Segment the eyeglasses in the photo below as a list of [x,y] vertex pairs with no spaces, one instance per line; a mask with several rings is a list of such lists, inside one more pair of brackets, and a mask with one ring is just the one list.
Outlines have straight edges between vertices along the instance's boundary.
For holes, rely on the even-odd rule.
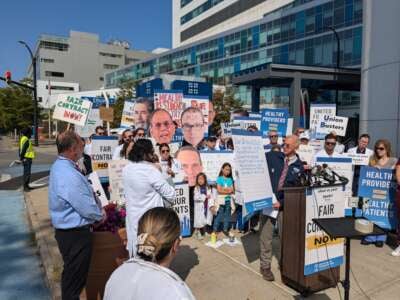
[[268,137],[272,138],[277,138],[279,136],[277,135],[272,135]]
[[325,145],[335,146],[336,144],[336,142],[325,142]]
[[154,124],[153,126],[157,128],[158,129],[159,129],[163,126],[167,128],[168,128],[174,124],[172,122],[164,121],[166,122],[161,122],[163,123],[159,122]]
[[161,150],[161,153],[170,153],[170,150],[168,149],[163,149],[165,150]]
[[139,137],[143,137],[146,135],[143,133],[139,133],[135,136]]
[[376,147],[375,150],[379,150],[382,151],[386,149],[383,147]]
[[105,132],[98,132],[97,135],[101,135],[99,136],[105,135]]
[[182,128],[185,130],[189,130],[198,129],[202,128],[204,124],[202,123],[188,124],[186,123],[182,125]]

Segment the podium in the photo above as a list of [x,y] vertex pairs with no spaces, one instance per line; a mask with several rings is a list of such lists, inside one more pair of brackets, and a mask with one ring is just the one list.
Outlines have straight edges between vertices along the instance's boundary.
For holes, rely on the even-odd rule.
[[306,216],[306,187],[289,187],[284,189],[284,205],[282,225],[281,248],[281,274],[282,282],[299,292],[305,296],[315,292],[336,286],[339,281],[340,267],[336,267],[332,268],[305,276],[304,274],[305,260],[305,238]]

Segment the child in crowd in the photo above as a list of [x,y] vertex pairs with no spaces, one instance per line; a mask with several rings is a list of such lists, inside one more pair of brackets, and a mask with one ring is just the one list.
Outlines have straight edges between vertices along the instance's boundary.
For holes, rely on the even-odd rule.
[[212,224],[213,214],[217,212],[214,210],[215,206],[215,199],[212,187],[208,185],[206,175],[203,173],[199,173],[196,178],[196,184],[194,190],[194,237],[200,240],[203,238],[202,231],[204,231],[204,227]]
[[213,230],[215,232],[217,232],[221,223],[223,223],[223,231],[227,236],[229,228],[231,217],[231,215],[235,208],[235,205],[233,199],[233,195],[235,194],[234,183],[232,175],[232,167],[228,162],[223,164],[216,182],[217,184],[217,190],[218,194],[217,199],[217,205],[219,205],[218,212],[214,223]]

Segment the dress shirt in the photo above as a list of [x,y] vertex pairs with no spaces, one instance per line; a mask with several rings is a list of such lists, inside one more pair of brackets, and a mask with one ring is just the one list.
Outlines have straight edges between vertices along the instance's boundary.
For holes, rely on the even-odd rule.
[[355,147],[348,149],[347,153],[354,154],[367,154],[369,157],[373,155],[373,150],[369,149],[370,148],[365,148],[364,152],[359,151],[358,147]]
[[314,155],[312,165],[315,166],[316,164],[317,157],[327,157],[336,158],[340,158],[344,157],[343,155],[339,153],[334,151],[332,154],[333,155],[330,155],[326,152],[324,148],[321,149],[321,150]]
[[135,163],[130,161],[124,168],[122,172],[122,178],[123,182],[127,213],[126,224],[128,242],[127,247],[131,256],[136,253],[136,245],[138,221],[145,212],[154,207],[164,207],[163,198],[172,202],[175,198],[175,189],[166,180],[163,175],[152,163],[144,162]]
[[64,157],[59,156],[52,166],[50,171],[49,188],[49,210],[53,226],[58,229],[67,229],[85,226],[93,223],[102,219],[102,212],[100,207],[97,203],[92,189],[86,177],[80,173],[76,164],[72,161]]
[[112,160],[117,160],[124,159],[124,157],[121,157],[121,152],[124,145],[125,144],[120,144],[122,145],[119,145],[115,148],[113,153]]

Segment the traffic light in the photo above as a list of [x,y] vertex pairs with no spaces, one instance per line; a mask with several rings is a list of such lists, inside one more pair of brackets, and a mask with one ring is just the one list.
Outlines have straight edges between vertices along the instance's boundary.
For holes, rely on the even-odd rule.
[[5,80],[7,84],[10,84],[12,80],[11,77],[11,73],[10,71],[6,71],[5,74]]

